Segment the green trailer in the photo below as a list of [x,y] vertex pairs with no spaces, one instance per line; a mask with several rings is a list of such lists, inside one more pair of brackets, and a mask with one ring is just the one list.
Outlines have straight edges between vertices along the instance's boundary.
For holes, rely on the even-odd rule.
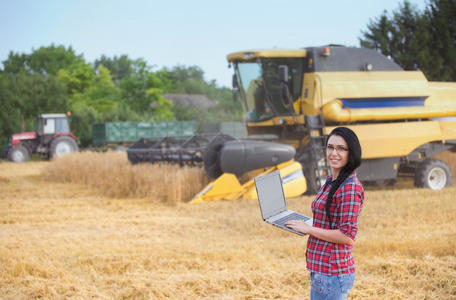
[[238,139],[243,139],[247,138],[247,133],[245,128],[245,124],[242,122],[221,122],[219,123],[212,123],[206,124],[206,133],[221,133],[229,135]]
[[95,123],[92,128],[93,146],[99,147],[102,146],[131,145],[139,139],[145,137],[181,136],[184,135],[193,135],[197,133],[197,121],[170,121],[168,122],[117,122]]

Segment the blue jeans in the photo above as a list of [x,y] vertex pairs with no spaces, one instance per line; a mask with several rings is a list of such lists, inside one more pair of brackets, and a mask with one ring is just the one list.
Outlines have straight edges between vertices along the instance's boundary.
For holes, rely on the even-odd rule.
[[355,278],[355,273],[344,274],[340,275],[324,275],[312,272],[310,273],[311,285],[311,299],[314,300],[338,300],[347,299],[348,292],[350,291],[353,286]]

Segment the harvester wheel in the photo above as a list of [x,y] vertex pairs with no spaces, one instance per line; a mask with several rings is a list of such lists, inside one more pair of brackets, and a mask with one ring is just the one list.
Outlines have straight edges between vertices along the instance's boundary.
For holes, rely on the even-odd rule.
[[79,150],[78,145],[74,139],[68,136],[60,136],[53,140],[50,145],[49,152],[49,157],[52,158],[57,157],[61,157],[66,154],[76,152],[80,151]]
[[318,194],[319,189],[317,184],[316,167],[312,160],[311,156],[313,156],[311,154],[307,152],[298,157],[298,161],[301,163],[304,175],[306,180],[307,186],[307,191],[304,193],[307,195],[314,195]]
[[1,159],[7,159],[8,157],[8,153],[11,148],[12,147],[7,146],[3,148],[1,154]]
[[304,168],[303,169],[304,174],[306,179],[307,187],[307,191],[304,193],[307,195],[314,195],[318,194],[319,189],[317,185],[316,168],[315,168],[312,163],[312,166],[308,166]]
[[7,156],[8,158],[11,162],[20,163],[27,161],[29,158],[29,152],[26,147],[22,146],[14,146],[9,149]]
[[452,176],[450,167],[444,161],[437,159],[429,159],[421,163],[416,170],[414,180],[414,185],[417,187],[428,188],[436,190],[439,190],[445,187],[449,187],[452,182]]

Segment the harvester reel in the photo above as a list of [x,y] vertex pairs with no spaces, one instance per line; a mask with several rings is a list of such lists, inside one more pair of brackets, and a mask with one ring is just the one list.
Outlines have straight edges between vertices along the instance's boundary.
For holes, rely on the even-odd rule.
[[221,133],[215,134],[199,134],[191,136],[179,136],[151,137],[143,137],[127,149],[128,157],[129,161],[133,164],[145,162],[152,163],[168,163],[179,164],[181,167],[185,165],[190,166],[194,166],[198,165],[202,162],[204,162],[206,176],[207,175],[212,178],[217,178],[223,173],[220,168],[219,163],[219,152],[223,145],[227,141],[236,140],[235,138]]
[[21,146],[15,146],[10,148],[7,155],[9,160],[10,160],[11,162],[20,163],[27,161],[29,159],[29,155],[30,155],[28,150],[26,147],[19,145]]

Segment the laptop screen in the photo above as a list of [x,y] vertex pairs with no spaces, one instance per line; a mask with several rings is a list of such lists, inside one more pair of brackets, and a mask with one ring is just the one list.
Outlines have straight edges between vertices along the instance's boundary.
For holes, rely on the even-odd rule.
[[255,183],[261,211],[263,219],[266,219],[274,215],[283,211],[287,210],[286,200],[284,195],[280,171],[276,171],[271,173],[255,178]]

